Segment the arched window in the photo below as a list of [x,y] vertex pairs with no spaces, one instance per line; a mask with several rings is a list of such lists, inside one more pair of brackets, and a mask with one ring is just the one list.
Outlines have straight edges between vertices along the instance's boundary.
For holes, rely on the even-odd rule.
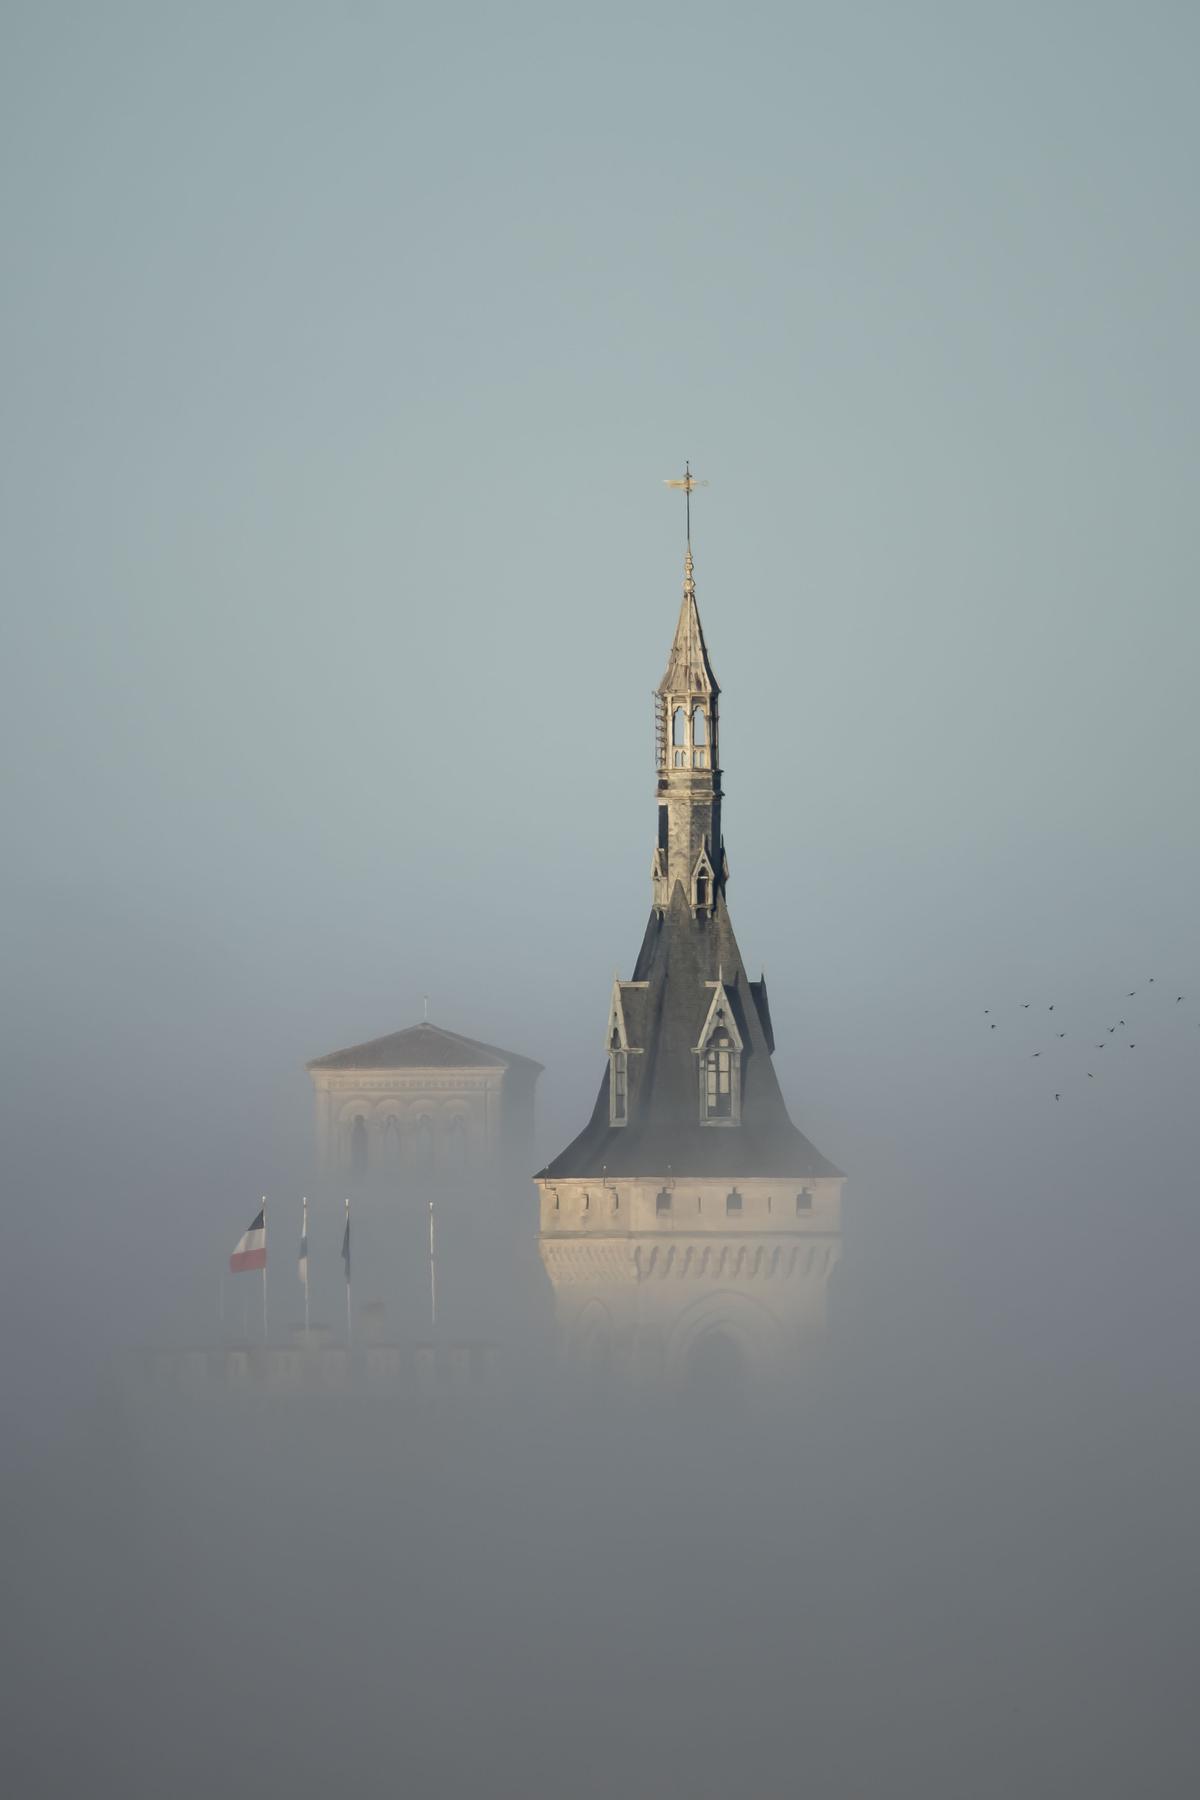
[[445,1144],[447,1170],[452,1173],[460,1174],[465,1170],[467,1159],[467,1121],[461,1114],[455,1114],[450,1119],[447,1130]]
[[687,762],[687,715],[684,707],[680,706],[674,709],[672,721],[673,766],[678,767],[685,767]]
[[383,1150],[385,1163],[391,1167],[397,1166],[401,1158],[401,1140],[399,1119],[393,1114],[387,1118],[384,1128]]
[[432,1120],[428,1115],[421,1115],[416,1122],[412,1134],[412,1154],[413,1166],[418,1173],[425,1174],[432,1172],[434,1160],[434,1138]]
[[796,1196],[796,1211],[798,1215],[812,1210],[813,1196],[811,1190],[803,1189]]
[[694,747],[692,754],[692,766],[698,768],[708,767],[708,751],[707,720],[703,710],[698,705],[692,712],[692,742]]
[[364,1116],[360,1114],[354,1118],[351,1131],[351,1164],[353,1172],[356,1176],[362,1176],[366,1174],[368,1163],[368,1142],[366,1121]]
[[708,879],[706,875],[700,873],[696,879],[696,908],[705,908],[709,905]]
[[743,1207],[743,1197],[735,1187],[726,1195],[726,1215],[741,1214]]

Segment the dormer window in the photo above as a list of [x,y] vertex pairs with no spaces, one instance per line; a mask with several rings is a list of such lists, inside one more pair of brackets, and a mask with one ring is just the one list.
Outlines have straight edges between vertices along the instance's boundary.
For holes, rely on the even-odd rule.
[[732,1065],[733,1055],[729,1035],[724,1031],[718,1031],[710,1041],[705,1056],[705,1115],[707,1120],[726,1120],[732,1117],[733,1098],[732,1089]]
[[698,911],[708,911],[712,908],[715,884],[715,877],[713,868],[706,851],[702,849],[692,873],[691,888],[691,905]]
[[[624,1127],[629,1121],[629,1057],[640,1053],[636,1046],[631,1050],[626,1024],[621,981],[615,980],[607,1028],[606,1047],[609,1060],[609,1122],[611,1126]],[[644,984],[632,983],[632,987],[636,988]]]
[[627,1054],[615,1041],[610,1053],[610,1124],[623,1125],[627,1123],[628,1113],[628,1098],[627,1083],[628,1079]]
[[737,1126],[740,1122],[740,1087],[742,1042],[727,993],[722,983],[714,983],[715,992],[696,1053],[699,1061],[700,1121],[702,1125]]

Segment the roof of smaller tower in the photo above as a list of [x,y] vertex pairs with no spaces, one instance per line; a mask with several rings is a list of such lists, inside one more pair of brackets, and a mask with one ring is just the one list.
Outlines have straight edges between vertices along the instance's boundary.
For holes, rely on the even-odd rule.
[[450,1031],[426,1021],[376,1039],[340,1050],[307,1062],[308,1071],[373,1069],[512,1067],[541,1073],[543,1066],[532,1059]]
[[684,589],[679,617],[666,671],[657,691],[662,695],[693,694],[717,695],[720,690],[710,663],[696,602],[692,554],[689,546],[685,559]]

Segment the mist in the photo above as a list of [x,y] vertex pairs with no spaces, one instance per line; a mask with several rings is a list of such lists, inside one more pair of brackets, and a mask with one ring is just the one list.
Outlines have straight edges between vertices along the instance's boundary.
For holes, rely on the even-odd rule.
[[[1175,5],[666,8],[158,7],[9,6],[0,22],[4,331],[4,1245],[5,1761],[12,1793],[545,1795],[1164,1796],[1191,1791],[1196,1494],[1198,953],[1196,808],[1197,21]],[[847,1177],[825,1332],[784,1384],[727,1395],[599,1378],[564,1355],[531,1180],[585,1125],[601,1082],[613,975],[631,979],[651,902],[655,775],[652,700],[680,605],[683,459],[711,484],[691,497],[697,598],[720,687],[728,901],[748,971],[768,978],[778,1080],[793,1121]],[[439,1322],[431,1321],[425,1199],[405,1190],[382,1212],[356,1193],[352,1377],[320,1396],[152,1382],[153,1358],[250,1353],[302,1341],[301,1196],[308,1197],[312,1317],[334,1357],[345,1334],[344,1181],[317,1156],[310,1061],[428,1020],[543,1064],[526,1161],[439,1218]],[[364,1375],[376,1300],[404,1354],[486,1347],[494,1382],[374,1387]],[[265,1194],[271,1224],[266,1278],[227,1269]]]

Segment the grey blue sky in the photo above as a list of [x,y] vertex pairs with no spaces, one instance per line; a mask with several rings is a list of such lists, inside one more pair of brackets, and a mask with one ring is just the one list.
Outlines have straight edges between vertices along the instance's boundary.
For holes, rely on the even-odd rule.
[[1162,1017],[1097,1105],[1079,1065],[1058,1110],[1023,1037],[1002,1060],[976,1027],[984,1006],[1056,999],[1090,1021],[1148,975],[1200,989],[1195,957],[1199,19],[1174,4],[659,6],[126,5],[6,7],[0,73],[7,908],[4,1078],[17,1189],[50,1192],[77,1249],[151,1216],[185,1239],[176,1267],[225,1254],[228,1219],[306,1151],[306,1058],[420,1017],[510,1044],[546,1062],[540,1149],[551,1154],[592,1103],[610,976],[630,971],[648,907],[653,814],[650,706],[679,603],[682,507],[661,485],[687,458],[712,483],[694,505],[699,600],[723,700],[731,908],[747,960],[768,970],[784,1086],[799,1120],[885,1218],[888,1183],[917,1193],[940,1155],[951,1186],[973,1165],[1003,1191],[1030,1174],[1187,1169],[1200,1031]]

